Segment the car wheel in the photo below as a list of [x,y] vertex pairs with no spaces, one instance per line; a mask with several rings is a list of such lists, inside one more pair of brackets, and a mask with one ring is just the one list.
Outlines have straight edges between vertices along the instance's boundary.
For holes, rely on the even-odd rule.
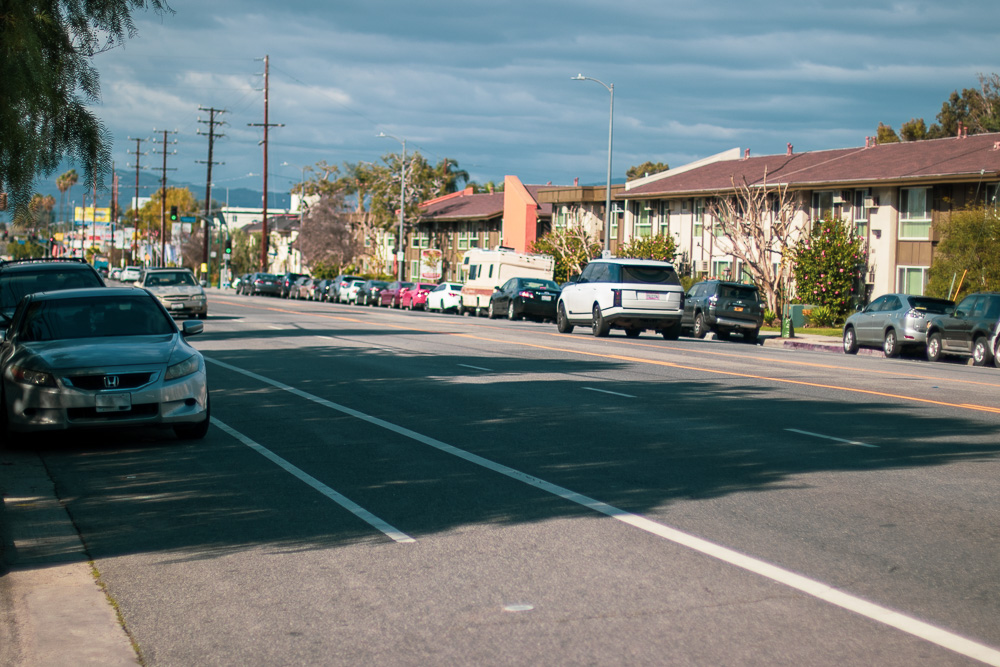
[[1000,337],[998,337],[996,345],[993,352],[993,360],[994,366],[1000,368]]
[[745,341],[749,343],[756,344],[759,338],[759,329],[750,329],[744,330],[743,336]]
[[692,331],[692,335],[694,338],[703,339],[707,332],[704,321],[703,313],[698,313],[695,317]]
[[926,346],[926,355],[928,360],[934,362],[939,361],[942,355],[941,346],[941,335],[937,331],[928,336]]
[[974,342],[972,355],[973,359],[974,366],[987,366],[992,364],[994,360],[987,339],[981,335]]
[[642,329],[632,328],[625,329],[625,333],[628,338],[635,338],[639,337],[642,332]]
[[610,325],[603,317],[599,304],[595,304],[593,309],[592,322],[592,334],[596,337],[607,337],[610,332]]
[[661,332],[662,337],[667,340],[675,340],[679,339],[681,332],[681,326],[679,321],[669,327],[662,329]]
[[569,334],[573,332],[574,326],[570,324],[563,304],[559,303],[557,311],[556,321],[557,331],[560,333]]
[[206,394],[206,406],[205,417],[201,422],[190,424],[179,424],[174,426],[174,431],[176,436],[181,439],[188,440],[199,440],[204,438],[209,430],[211,409],[210,395]]
[[507,317],[508,319],[514,321],[520,319],[520,316],[515,313],[514,304],[513,300],[508,304]]
[[890,330],[886,332],[883,345],[883,350],[887,358],[895,358],[899,356],[901,352],[901,346],[899,345],[895,331],[890,329]]
[[487,315],[489,319],[497,319],[497,314],[495,310],[494,302],[491,300],[488,307]]
[[853,327],[848,327],[844,330],[843,339],[843,347],[845,354],[851,354],[849,355],[857,354],[859,347],[855,331]]

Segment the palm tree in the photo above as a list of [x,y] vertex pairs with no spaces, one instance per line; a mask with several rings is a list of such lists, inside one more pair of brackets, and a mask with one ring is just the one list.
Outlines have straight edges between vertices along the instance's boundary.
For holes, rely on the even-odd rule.
[[68,197],[68,190],[79,181],[79,177],[75,169],[72,169],[63,174],[56,179],[56,184],[61,194],[61,216],[62,222],[66,222],[65,215],[65,201]]
[[463,186],[470,181],[470,175],[466,170],[458,169],[458,164],[457,160],[447,158],[443,158],[437,165],[436,170],[443,183],[443,194],[450,194],[459,191],[461,185]]

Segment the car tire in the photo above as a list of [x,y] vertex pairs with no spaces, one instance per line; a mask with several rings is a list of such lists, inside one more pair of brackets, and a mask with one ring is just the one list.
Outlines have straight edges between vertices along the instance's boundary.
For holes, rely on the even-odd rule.
[[682,328],[679,321],[671,326],[661,330],[662,337],[666,340],[678,340],[681,334]]
[[883,345],[883,352],[887,358],[896,358],[900,355],[901,349],[897,339],[896,333],[892,328],[885,333]]
[[942,358],[941,343],[941,334],[937,332],[934,332],[927,337],[926,348],[926,355],[928,360],[934,362],[938,361]]
[[507,314],[507,318],[512,321],[515,321],[520,319],[519,315],[515,313],[514,303],[512,300],[508,305]]
[[628,338],[638,338],[642,332],[642,330],[637,328],[625,328],[625,333]]
[[707,330],[705,326],[704,317],[702,313],[697,313],[695,317],[692,329],[692,336],[698,339],[702,339],[706,336]]
[[1000,368],[1000,337],[998,337],[996,345],[993,351],[993,360],[994,366]]
[[756,329],[745,329],[743,335],[744,341],[752,344],[756,344],[759,339],[759,329],[755,328]]
[[494,302],[491,300],[488,307],[487,315],[489,319],[497,319],[497,314],[495,309]]
[[993,354],[989,348],[989,341],[984,337],[979,335],[974,342],[972,351],[973,365],[978,366],[988,366],[993,364],[994,359]]
[[719,340],[728,341],[730,337],[731,331],[727,329],[721,329],[716,332],[716,335]]
[[570,324],[563,303],[558,303],[556,320],[557,332],[565,334],[571,334],[574,329],[574,325]]
[[179,438],[185,440],[199,440],[204,438],[207,434],[210,424],[211,407],[210,394],[206,394],[206,407],[205,418],[200,422],[189,424],[178,424],[174,426],[175,435]]
[[853,327],[848,327],[844,329],[843,340],[843,347],[845,354],[853,355],[858,353],[859,347],[855,330]]
[[610,325],[605,319],[602,314],[601,309],[599,304],[595,304],[593,308],[592,319],[592,334],[596,337],[607,337],[610,332]]

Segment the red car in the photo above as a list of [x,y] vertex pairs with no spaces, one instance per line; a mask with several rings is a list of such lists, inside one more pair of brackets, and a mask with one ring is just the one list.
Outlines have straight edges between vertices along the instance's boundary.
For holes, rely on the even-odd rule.
[[400,303],[399,299],[402,290],[413,285],[413,283],[407,282],[393,281],[380,291],[378,303],[379,306],[388,306],[394,308],[400,308]]
[[406,288],[401,291],[399,299],[401,308],[410,310],[419,309],[425,309],[428,293],[436,287],[436,284],[424,283],[416,283]]

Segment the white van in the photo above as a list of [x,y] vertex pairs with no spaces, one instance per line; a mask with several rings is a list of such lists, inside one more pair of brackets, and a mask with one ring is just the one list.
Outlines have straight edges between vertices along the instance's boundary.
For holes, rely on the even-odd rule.
[[518,253],[511,249],[500,248],[495,250],[473,249],[465,253],[462,266],[462,273],[467,277],[461,292],[461,314],[470,313],[477,315],[483,315],[488,308],[491,296],[497,287],[514,277],[552,279],[554,270],[554,258],[549,255]]

